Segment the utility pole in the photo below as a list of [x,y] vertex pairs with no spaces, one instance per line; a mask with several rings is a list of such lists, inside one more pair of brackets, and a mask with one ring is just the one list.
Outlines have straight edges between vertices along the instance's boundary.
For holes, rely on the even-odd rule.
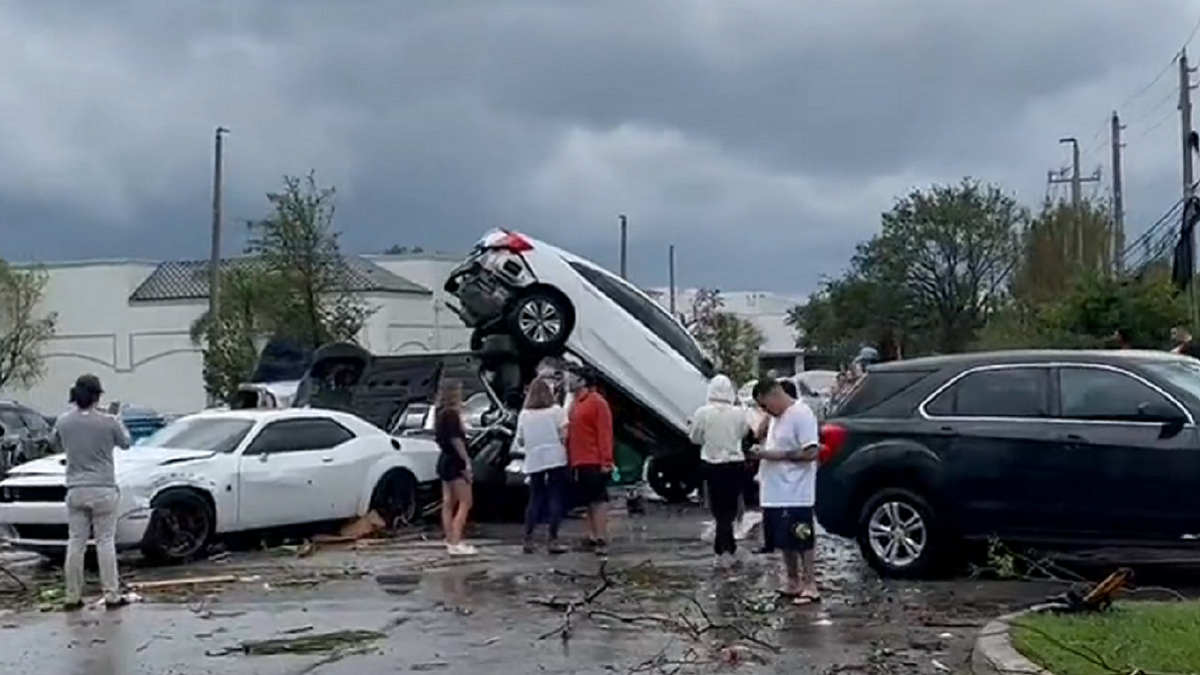
[[[1081,174],[1081,159],[1078,140],[1072,136],[1058,139],[1061,144],[1070,144],[1072,148],[1072,162],[1068,175],[1064,176],[1065,172],[1049,172],[1047,177],[1048,189],[1056,184],[1070,183],[1071,201],[1073,211],[1078,215],[1082,207],[1082,183],[1100,182],[1101,178],[1099,169],[1090,176],[1084,178]],[[1077,216],[1075,232],[1075,256],[1070,250],[1064,251],[1064,257],[1068,260],[1074,258],[1081,269],[1085,266],[1085,236],[1081,221]]]
[[622,214],[618,216],[620,227],[620,241],[619,264],[619,270],[621,278],[627,280],[628,227],[627,217]]
[[217,127],[215,131],[214,166],[212,193],[212,209],[209,293],[209,338],[210,344],[219,336],[220,324],[218,319],[220,312],[221,249],[223,170],[223,137],[230,131],[223,127]]
[[1191,142],[1193,131],[1192,125],[1191,82],[1191,70],[1185,48],[1179,52],[1179,108],[1181,119],[1182,174],[1184,208],[1181,227],[1191,230],[1189,248],[1192,259],[1187,262],[1193,276],[1189,281],[1189,294],[1193,330],[1200,329],[1200,307],[1197,302],[1195,274],[1195,233],[1188,225],[1192,217],[1193,199],[1196,193]]
[[1113,235],[1113,261],[1115,273],[1119,276],[1124,272],[1123,257],[1125,246],[1124,210],[1122,172],[1122,149],[1121,132],[1123,128],[1117,111],[1113,111],[1111,119],[1111,136],[1112,164],[1111,168],[1112,182],[1112,217],[1114,230]]
[[676,316],[676,294],[675,271],[675,247],[672,243],[668,248],[668,262],[669,284],[669,310],[672,316]]

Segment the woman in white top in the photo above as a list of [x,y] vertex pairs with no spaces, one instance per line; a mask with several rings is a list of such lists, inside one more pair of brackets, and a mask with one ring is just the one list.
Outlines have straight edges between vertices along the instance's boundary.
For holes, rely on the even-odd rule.
[[565,553],[567,549],[558,539],[559,529],[563,515],[565,491],[570,480],[565,442],[567,422],[566,412],[555,400],[554,392],[545,378],[535,378],[530,384],[516,425],[515,444],[524,452],[524,467],[529,488],[529,497],[525,521],[524,551],[529,554],[535,551],[533,537],[535,528],[542,520],[546,522],[549,536],[548,551],[553,554]]
[[723,566],[735,560],[737,546],[734,527],[746,478],[745,457],[742,448],[742,441],[750,431],[750,424],[744,409],[735,405],[736,393],[731,381],[726,375],[716,375],[710,382],[708,388],[708,403],[697,410],[692,418],[689,431],[692,442],[700,445],[711,512],[715,522],[714,552],[717,566]]

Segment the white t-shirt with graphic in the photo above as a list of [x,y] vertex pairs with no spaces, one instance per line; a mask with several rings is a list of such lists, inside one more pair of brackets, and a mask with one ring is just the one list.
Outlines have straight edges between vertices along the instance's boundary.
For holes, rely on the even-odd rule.
[[[763,508],[796,507],[812,507],[815,503],[817,461],[801,462],[763,459],[760,464],[760,501]],[[775,450],[791,451],[814,447],[819,444],[819,431],[816,415],[803,401],[797,401],[781,415],[771,421],[764,447]]]

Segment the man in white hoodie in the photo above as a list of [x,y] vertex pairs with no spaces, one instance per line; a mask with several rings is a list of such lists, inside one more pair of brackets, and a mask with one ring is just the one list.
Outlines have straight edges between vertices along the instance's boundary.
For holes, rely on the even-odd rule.
[[710,509],[716,525],[714,541],[715,566],[726,567],[736,561],[737,548],[734,527],[745,482],[745,458],[742,448],[742,441],[749,431],[749,420],[744,410],[736,405],[736,391],[730,379],[724,375],[716,375],[708,384],[708,402],[695,412],[690,423],[689,433],[692,443],[700,444]]

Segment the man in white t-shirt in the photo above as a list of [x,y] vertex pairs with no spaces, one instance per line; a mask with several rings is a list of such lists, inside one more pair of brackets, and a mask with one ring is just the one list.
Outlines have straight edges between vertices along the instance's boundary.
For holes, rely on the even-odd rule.
[[816,538],[814,513],[819,432],[816,415],[806,404],[790,396],[775,379],[765,378],[756,384],[752,396],[771,417],[767,441],[757,455],[760,460],[760,500],[764,516],[764,528],[772,533],[770,545],[781,552],[785,574],[783,594],[794,599],[797,604],[807,604],[819,601],[820,597],[815,578],[815,546]]

